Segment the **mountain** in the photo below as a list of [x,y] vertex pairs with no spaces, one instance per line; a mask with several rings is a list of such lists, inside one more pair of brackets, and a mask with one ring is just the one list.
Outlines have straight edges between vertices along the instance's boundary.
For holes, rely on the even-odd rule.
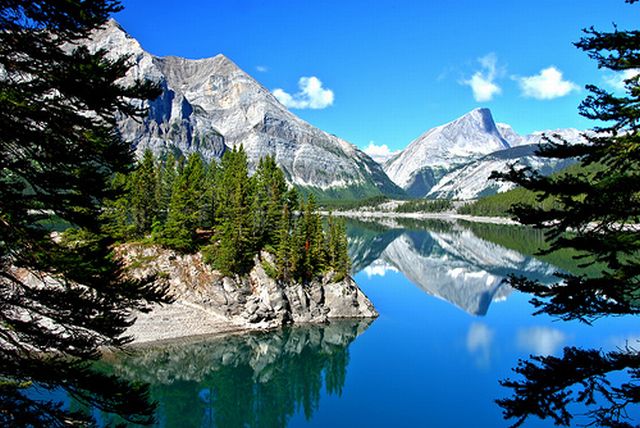
[[410,195],[416,197],[422,197],[428,194],[431,189],[448,172],[460,165],[493,152],[510,148],[510,145],[500,132],[493,119],[490,110],[483,108],[476,109],[457,119],[444,125],[429,130],[411,142],[407,148],[384,164],[384,170],[393,181]]
[[509,190],[514,187],[511,183],[497,182],[488,178],[493,171],[506,171],[511,163],[530,167],[544,175],[548,175],[568,166],[574,162],[567,160],[548,159],[537,156],[536,152],[541,145],[546,143],[544,135],[566,141],[570,144],[582,143],[586,142],[583,131],[571,128],[535,132],[529,135],[521,136],[508,124],[494,122],[491,112],[487,109],[476,109],[454,121],[427,131],[411,143],[405,150],[384,164],[384,168],[390,178],[410,195],[416,197],[459,199],[473,199]]
[[130,55],[133,66],[124,80],[148,79],[159,83],[162,89],[161,97],[145,104],[149,109],[148,115],[143,121],[121,118],[119,128],[124,138],[132,142],[138,156],[147,148],[160,155],[170,152],[186,155],[198,151],[206,160],[219,159],[226,148],[244,145],[252,171],[262,156],[273,155],[291,184],[326,197],[363,197],[381,194],[396,195],[404,193],[386,175],[380,166],[352,144],[316,128],[291,113],[263,86],[223,55],[195,60],[176,57],[157,57],[143,50],[139,43],[122,29],[115,21],[110,20],[104,29],[95,33],[88,44],[91,49],[104,49],[114,56]]
[[462,224],[441,222],[424,224],[425,229],[395,229],[370,223],[354,222],[350,220],[348,224],[350,240],[349,247],[354,266],[354,275],[360,271],[372,275],[383,275],[390,271],[399,271],[412,283],[427,293],[447,301],[471,314],[482,316],[486,314],[492,302],[506,299],[513,290],[502,280],[510,274],[521,275],[547,283],[553,282],[557,267],[483,238]]
[[539,144],[525,144],[489,154],[471,162],[460,166],[444,175],[434,187],[433,185],[426,198],[468,200],[503,192],[515,187],[515,183],[492,180],[488,179],[493,171],[506,172],[511,164],[529,167],[544,175],[549,175],[567,167],[576,162],[571,160],[552,159],[539,157],[535,154],[539,148]]

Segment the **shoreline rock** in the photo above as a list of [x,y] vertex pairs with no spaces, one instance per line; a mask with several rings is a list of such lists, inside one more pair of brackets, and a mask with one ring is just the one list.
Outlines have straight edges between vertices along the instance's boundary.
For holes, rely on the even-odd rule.
[[130,243],[119,246],[116,251],[131,275],[138,278],[154,275],[167,284],[176,301],[169,305],[156,305],[150,313],[138,313],[136,323],[126,332],[133,337],[133,345],[204,335],[215,335],[247,331],[268,330],[292,324],[310,324],[325,323],[333,319],[375,318],[379,315],[370,301],[350,277],[334,282],[332,273],[304,285],[296,283],[285,284],[268,276],[265,263],[273,264],[273,256],[264,252],[255,258],[255,264],[249,274],[241,277],[226,277],[205,263],[200,253],[183,255],[157,246]]

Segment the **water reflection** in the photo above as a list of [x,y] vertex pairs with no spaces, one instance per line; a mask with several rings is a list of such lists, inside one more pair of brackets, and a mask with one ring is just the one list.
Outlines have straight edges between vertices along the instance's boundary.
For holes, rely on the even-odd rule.
[[[429,294],[443,299],[471,314],[484,316],[493,301],[506,299],[513,290],[502,281],[509,274],[517,274],[546,283],[552,283],[557,267],[485,238],[481,238],[469,225],[454,222],[438,221],[402,223],[390,222],[383,224],[349,220],[350,254],[353,260],[353,274],[363,270],[369,275],[386,273],[389,269],[399,271],[414,284]],[[493,225],[482,225],[484,232]],[[496,236],[505,236],[502,232]],[[531,248],[532,254],[537,248]]]
[[346,377],[350,345],[370,324],[371,320],[347,320],[329,324],[289,328],[266,333],[229,336],[222,338],[177,343],[138,349],[129,355],[113,355],[108,361],[110,369],[129,379],[151,383],[152,399],[159,401],[157,418],[161,427],[284,427],[295,413],[302,412],[308,420],[318,408],[323,386],[327,395],[341,395]]

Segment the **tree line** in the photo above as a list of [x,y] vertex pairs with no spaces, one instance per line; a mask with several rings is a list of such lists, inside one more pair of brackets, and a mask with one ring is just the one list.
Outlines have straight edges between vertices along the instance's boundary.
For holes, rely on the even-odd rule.
[[307,282],[330,271],[335,271],[337,280],[347,276],[350,268],[345,223],[330,216],[325,224],[317,211],[315,197],[301,198],[295,188],[289,189],[283,172],[270,155],[259,160],[255,173],[250,177],[246,153],[241,146],[226,152],[220,162],[206,163],[198,153],[177,158],[171,153],[163,159],[157,157],[149,150],[145,151],[137,167],[129,173],[119,173],[114,177],[113,186],[121,191],[121,196],[108,202],[103,213],[106,221],[105,231],[118,240],[143,239],[182,252],[202,251],[206,261],[227,275],[246,273],[253,267],[255,256],[263,250],[275,255],[275,265],[266,268],[272,276],[284,281]]

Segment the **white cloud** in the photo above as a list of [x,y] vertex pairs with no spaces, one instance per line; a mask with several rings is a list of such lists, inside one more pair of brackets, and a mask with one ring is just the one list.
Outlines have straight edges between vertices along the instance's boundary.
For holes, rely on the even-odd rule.
[[387,272],[399,272],[395,267],[383,264],[377,265],[372,264],[363,269],[363,271],[367,276],[368,279],[370,279],[374,276],[378,276],[382,277],[386,276]]
[[501,94],[502,90],[494,81],[498,77],[499,71],[497,65],[497,58],[495,54],[491,53],[479,59],[482,69],[474,73],[470,79],[460,82],[463,84],[471,87],[475,101],[482,102],[491,101],[495,95]]
[[269,68],[266,66],[263,65],[259,65],[255,67],[258,72],[265,73],[269,71]]
[[614,89],[623,92],[625,89],[625,81],[634,77],[640,74],[640,69],[628,69],[621,72],[604,77],[604,82]]
[[554,354],[559,347],[565,342],[566,336],[559,330],[543,327],[533,327],[526,329],[521,329],[518,333],[517,341],[520,349],[539,355],[549,355]]
[[322,83],[318,78],[314,76],[308,77],[301,77],[298,82],[299,92],[292,95],[279,88],[273,90],[273,95],[284,105],[288,108],[301,109],[323,109],[332,105],[334,100],[334,94],[332,90],[323,88]]
[[370,141],[369,144],[363,151],[378,163],[382,163],[386,161],[395,155],[401,151],[399,150],[395,151],[391,151],[386,144],[376,145],[374,141]]
[[489,365],[491,358],[491,348],[494,337],[494,331],[484,324],[480,323],[472,323],[467,334],[466,345],[467,349],[470,354],[475,355],[477,364],[482,367],[486,367]]
[[548,100],[565,96],[571,92],[579,90],[579,86],[574,83],[563,78],[563,73],[554,66],[551,66],[542,70],[536,75],[524,77],[516,77],[524,96],[541,100]]

